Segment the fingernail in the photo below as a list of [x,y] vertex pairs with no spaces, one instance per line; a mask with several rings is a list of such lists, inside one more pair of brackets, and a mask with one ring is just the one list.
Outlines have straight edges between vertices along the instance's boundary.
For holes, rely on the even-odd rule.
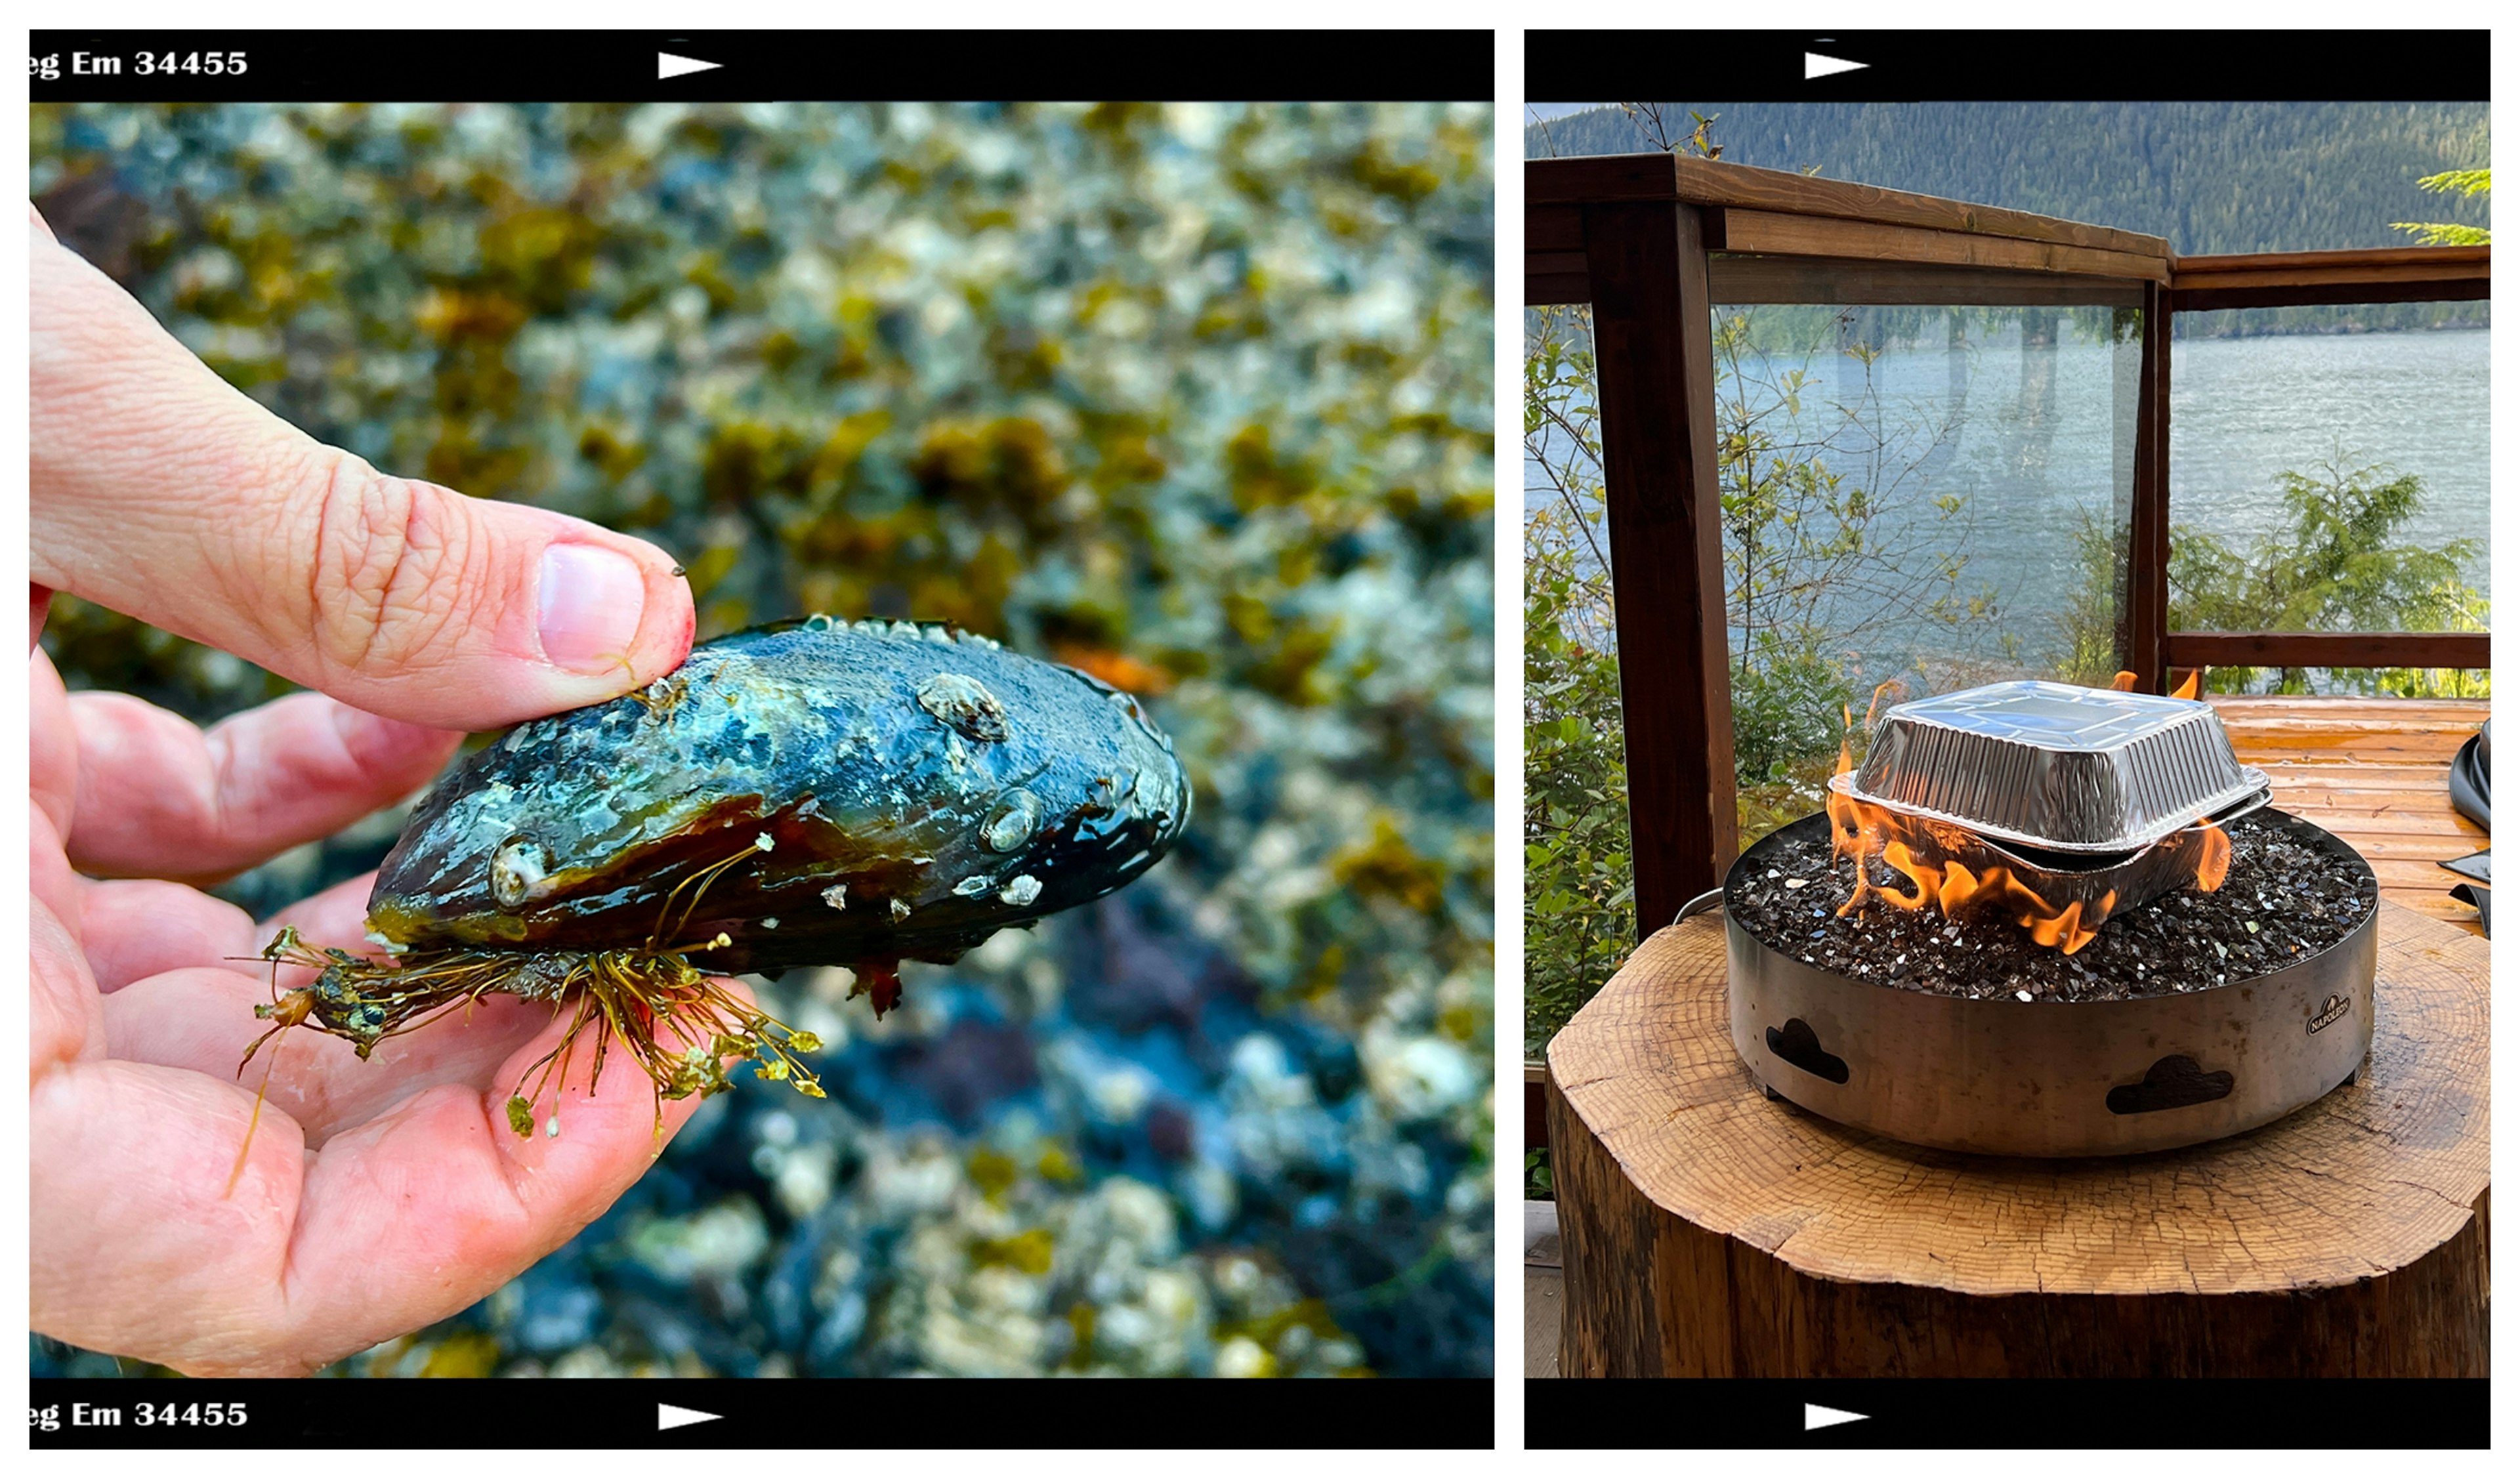
[[611,551],[588,545],[556,544],[547,548],[539,571],[539,634],[546,658],[558,666],[591,672],[621,665],[637,638],[645,606],[644,577],[631,560]]

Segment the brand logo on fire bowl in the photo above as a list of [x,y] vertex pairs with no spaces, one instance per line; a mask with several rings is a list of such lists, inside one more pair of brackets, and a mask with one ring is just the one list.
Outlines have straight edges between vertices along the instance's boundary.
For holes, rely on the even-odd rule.
[[2308,1023],[2307,1031],[2311,1034],[2316,1034],[2348,1014],[2350,1010],[2350,1003],[2340,995],[2330,994]]

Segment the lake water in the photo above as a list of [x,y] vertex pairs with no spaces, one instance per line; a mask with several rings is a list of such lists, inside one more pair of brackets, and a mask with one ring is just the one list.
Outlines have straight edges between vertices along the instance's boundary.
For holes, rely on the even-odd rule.
[[[1940,654],[1994,659],[2008,633],[2032,664],[2056,647],[2057,617],[2078,577],[2069,531],[2086,515],[2122,526],[2133,437],[2134,346],[2064,335],[2024,338],[2021,323],[1992,313],[1967,320],[1956,336],[1945,325],[1877,352],[1868,373],[1833,347],[1768,361],[1775,368],[1808,367],[1799,415],[1776,411],[1770,429],[1822,447],[1829,465],[1884,501],[1872,534],[1920,553],[1948,549],[1965,558],[1963,590],[1993,589],[2001,615],[1958,643],[1878,630],[1855,645],[1856,666],[1879,677]],[[2398,532],[2396,542],[2437,548],[2455,538],[2478,543],[2464,576],[2478,590],[2488,589],[2488,330],[2179,340],[2172,355],[2172,522],[2203,528],[2240,549],[2284,525],[2278,471],[2311,473],[2342,444],[2348,467],[2379,462],[2423,478],[2425,509]],[[1938,515],[1931,501],[1949,495],[1965,500],[1959,517]],[[1858,623],[1869,612],[1848,607],[1835,620]]]
[[2173,349],[2171,487],[2173,522],[2193,523],[2228,538],[2247,539],[2280,527],[2282,510],[2273,474],[2286,468],[2306,471],[2338,438],[2368,460],[2422,476],[2427,507],[2399,532],[2399,542],[2437,548],[2452,539],[2475,539],[2480,549],[2464,570],[2468,585],[2488,588],[2489,330],[2180,340]]

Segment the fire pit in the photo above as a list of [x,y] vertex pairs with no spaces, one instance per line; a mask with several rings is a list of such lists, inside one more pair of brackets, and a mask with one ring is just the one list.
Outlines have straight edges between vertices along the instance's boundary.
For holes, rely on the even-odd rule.
[[2194,1144],[2267,1124],[2352,1079],[2369,1047],[2378,880],[2358,853],[2315,825],[2264,807],[2266,778],[2237,765],[2212,708],[2198,702],[2045,684],[2002,684],[1890,708],[1861,773],[1842,763],[1825,812],[1792,823],[1742,853],[1726,879],[1731,1028],[1735,1049],[1770,1094],[1833,1120],[1924,1145],[1986,1153],[2046,1156],[2122,1154]]

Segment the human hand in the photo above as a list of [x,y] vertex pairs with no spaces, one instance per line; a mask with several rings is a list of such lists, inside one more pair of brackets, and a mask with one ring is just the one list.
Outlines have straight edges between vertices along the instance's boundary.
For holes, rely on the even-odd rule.
[[[231,874],[410,793],[445,764],[461,734],[627,693],[680,663],[694,628],[690,593],[660,551],[576,520],[391,477],[297,432],[217,380],[109,281],[51,241],[39,223],[33,246],[32,455],[34,622],[59,588],[224,649],[326,693],[292,695],[204,731],[125,695],[68,695],[45,654],[31,656],[31,1322],[59,1338],[204,1374],[296,1374],[465,1308],[575,1233],[637,1179],[697,1101],[667,1102],[661,1126],[646,1083],[618,1066],[595,1098],[582,1061],[558,1088],[562,1135],[518,1140],[505,1124],[508,1091],[564,1030],[551,1011],[500,996],[359,1059],[345,1041],[288,1032],[240,1083],[237,1064],[272,984],[255,952],[286,921],[312,943],[359,948],[369,877],[328,891],[265,923],[186,884]],[[269,1066],[269,1100],[256,1117],[256,1083]]]

